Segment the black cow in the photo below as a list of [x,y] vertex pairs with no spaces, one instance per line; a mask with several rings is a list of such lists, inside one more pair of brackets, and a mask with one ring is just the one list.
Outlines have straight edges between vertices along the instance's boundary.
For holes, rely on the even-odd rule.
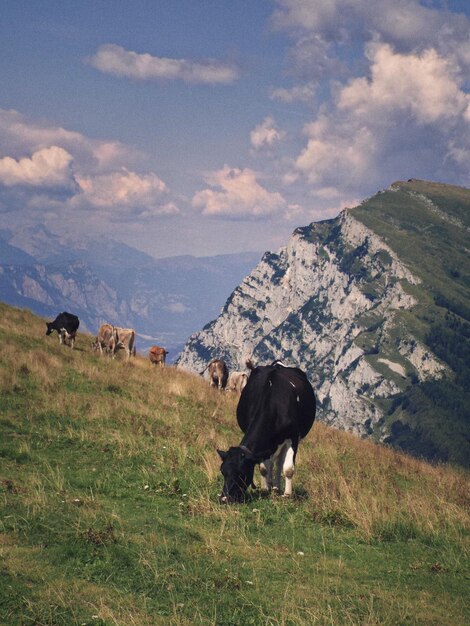
[[248,487],[252,485],[255,465],[259,464],[262,477],[262,488],[269,490],[273,486],[272,475],[273,464],[277,465],[273,489],[280,490],[281,470],[285,478],[284,496],[288,497],[292,495],[292,479],[294,472],[294,464],[299,442],[310,430],[315,419],[316,405],[314,392],[304,372],[298,368],[285,366],[277,360],[272,365],[253,367],[247,384],[243,390],[237,408],[237,421],[244,435],[239,446],[232,447],[227,451],[217,451],[222,460],[221,471],[224,477],[224,484],[220,500],[224,503],[243,500]]
[[60,344],[66,343],[66,339],[70,340],[70,343],[72,350],[74,346],[74,342],[79,325],[79,318],[75,315],[67,312],[59,313],[53,322],[46,322],[47,328],[46,335],[50,335],[54,330],[58,333]]

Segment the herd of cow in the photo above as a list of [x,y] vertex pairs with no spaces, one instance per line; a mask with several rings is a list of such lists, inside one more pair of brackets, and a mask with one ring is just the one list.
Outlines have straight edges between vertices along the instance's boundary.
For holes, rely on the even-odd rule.
[[[132,356],[136,356],[136,333],[134,329],[117,327],[108,323],[104,323],[100,327],[97,335],[91,346],[93,351],[108,355],[114,358],[117,352],[122,349],[124,350],[128,359]],[[46,335],[50,335],[54,330],[58,333],[60,344],[68,344],[73,348],[79,325],[79,319],[76,315],[66,312],[62,312],[57,316],[53,322],[46,323],[47,327]],[[152,346],[149,351],[149,358],[151,362],[162,367],[165,365],[166,357],[168,353],[164,348],[157,346]]]
[[[254,469],[259,465],[263,490],[280,492],[281,474],[285,477],[284,497],[292,496],[292,481],[299,442],[308,434],[315,420],[316,406],[314,391],[304,372],[296,367],[289,367],[278,361],[266,366],[256,366],[249,360],[245,363],[250,373],[232,372],[230,376],[225,361],[214,358],[200,375],[208,371],[210,384],[220,390],[228,389],[239,392],[240,396],[236,412],[237,422],[243,434],[239,445],[230,447],[228,451],[217,451],[222,461],[221,470],[224,480],[222,492],[219,499],[221,503],[240,502],[245,499],[248,488],[253,485]],[[124,349],[128,358],[136,353],[135,330],[116,327],[110,324],[102,324],[92,346],[93,350],[115,357],[117,350]],[[47,325],[46,335],[50,335],[54,330],[58,333],[60,343],[73,345],[79,325],[78,317],[64,311]],[[149,352],[150,361],[163,367],[165,363],[167,350],[154,345]]]

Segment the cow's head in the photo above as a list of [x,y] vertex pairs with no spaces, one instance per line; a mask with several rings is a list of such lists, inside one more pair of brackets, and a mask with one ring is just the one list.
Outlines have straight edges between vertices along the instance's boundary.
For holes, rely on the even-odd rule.
[[246,491],[253,481],[254,469],[257,462],[254,457],[250,452],[239,447],[232,447],[227,451],[218,450],[218,454],[222,460],[221,471],[224,477],[224,484],[222,492],[219,499],[221,503],[242,502],[245,498]]
[[54,330],[53,326],[53,322],[46,322],[47,329],[46,331],[46,335],[50,335]]

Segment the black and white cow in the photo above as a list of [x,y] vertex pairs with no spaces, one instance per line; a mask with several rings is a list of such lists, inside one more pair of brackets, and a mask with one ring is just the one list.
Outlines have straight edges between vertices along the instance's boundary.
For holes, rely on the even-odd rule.
[[74,342],[79,325],[79,318],[75,315],[67,312],[59,313],[53,322],[46,322],[47,328],[46,335],[50,335],[54,330],[58,333],[60,344],[66,343],[66,339],[70,340],[71,347],[74,348]]
[[[262,477],[262,488],[269,490],[273,488],[280,491],[281,470],[285,478],[284,496],[288,497],[292,495],[292,480],[299,441],[307,435],[313,424],[316,412],[316,405],[314,391],[304,372],[298,368],[285,366],[277,360],[273,365],[253,367],[246,386],[243,390],[237,408],[237,421],[244,434],[239,446],[232,447],[227,451],[217,451],[222,460],[221,471],[224,477],[224,485],[219,501],[226,503],[234,501],[239,502],[244,499],[247,488],[252,485],[255,466],[259,464]],[[275,476],[273,485],[272,472],[276,464]]]

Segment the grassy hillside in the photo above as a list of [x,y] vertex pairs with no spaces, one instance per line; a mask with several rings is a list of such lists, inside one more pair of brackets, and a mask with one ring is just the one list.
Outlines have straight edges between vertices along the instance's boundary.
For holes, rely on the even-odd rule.
[[88,336],[79,336],[76,350],[60,347],[56,336],[44,337],[45,323],[27,312],[0,305],[0,613],[3,625],[18,625],[245,626],[355,625],[457,625],[469,623],[469,474],[447,466],[432,466],[317,423],[299,451],[294,499],[266,498],[255,492],[251,501],[239,506],[220,506],[216,497],[221,487],[216,449],[238,443],[240,436],[235,421],[236,398],[210,389],[205,381],[170,368],[163,371],[152,368],[144,359],[112,361],[90,354]]
[[[409,334],[423,342],[449,369],[444,379],[421,382],[414,380],[385,408],[387,415],[384,426],[390,433],[388,441],[404,450],[431,459],[449,461],[470,467],[470,314],[470,189],[412,179],[407,182],[397,182],[388,190],[377,194],[352,211],[353,215],[383,238],[422,283],[409,289],[419,304],[410,310],[397,315],[397,339]],[[398,362],[400,357],[393,342],[387,347]]]

